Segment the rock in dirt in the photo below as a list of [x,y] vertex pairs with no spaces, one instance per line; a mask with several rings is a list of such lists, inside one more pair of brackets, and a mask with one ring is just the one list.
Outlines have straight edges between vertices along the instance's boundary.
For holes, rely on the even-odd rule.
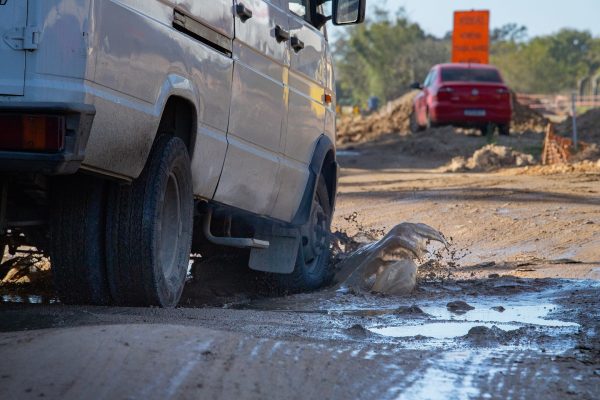
[[471,310],[473,310],[476,308],[463,301],[452,301],[454,302],[450,302],[447,304],[447,308],[450,312],[457,313],[465,313]]
[[504,312],[506,310],[503,306],[497,306],[490,308],[495,311],[503,313],[501,312]]
[[416,317],[425,317],[429,315],[430,314],[425,313],[421,308],[415,305],[411,306],[402,306],[393,311],[395,315],[398,315]]
[[473,156],[469,158],[461,157],[455,157],[449,164],[442,168],[443,172],[479,172],[490,171],[502,168],[511,167],[522,167],[536,164],[536,160],[532,155],[523,153],[516,151],[509,147],[490,144],[474,152]]
[[356,324],[351,327],[346,329],[345,328],[346,335],[347,334],[352,337],[357,338],[365,338],[370,336],[374,334],[359,324]]
[[473,340],[480,342],[492,341],[496,341],[501,339],[505,337],[506,332],[494,325],[490,328],[483,326],[476,326],[470,329],[465,338]]

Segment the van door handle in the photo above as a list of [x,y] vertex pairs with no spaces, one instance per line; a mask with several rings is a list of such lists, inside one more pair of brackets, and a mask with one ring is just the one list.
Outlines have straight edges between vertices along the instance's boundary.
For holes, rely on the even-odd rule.
[[299,39],[299,38],[295,36],[291,38],[291,46],[294,50],[297,53],[302,50],[303,50],[305,46],[304,42]]
[[253,15],[252,11],[243,4],[239,3],[236,7],[236,13],[242,22],[244,22],[253,17]]
[[275,36],[278,42],[286,42],[291,39],[290,38],[290,32],[287,31],[280,26],[276,24],[275,31]]

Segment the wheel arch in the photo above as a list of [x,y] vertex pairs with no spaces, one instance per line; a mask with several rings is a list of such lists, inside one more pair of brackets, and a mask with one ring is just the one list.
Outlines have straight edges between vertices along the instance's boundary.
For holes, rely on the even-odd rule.
[[153,145],[162,134],[166,134],[181,138],[185,143],[191,159],[194,152],[199,121],[198,120],[200,113],[199,107],[201,106],[198,99],[195,88],[191,80],[176,74],[170,74],[166,78],[161,88],[159,97],[156,103],[156,109],[155,113],[159,116],[157,128],[153,143]]
[[335,145],[328,136],[322,134],[316,143],[311,162],[309,166],[309,178],[299,207],[292,221],[292,225],[304,225],[308,220],[311,212],[312,202],[317,186],[319,175],[323,175],[327,187],[331,209],[334,210],[336,197],[339,167],[336,158],[336,154]]
[[197,111],[194,103],[187,98],[176,95],[172,95],[167,100],[163,108],[156,136],[154,142],[162,135],[168,135],[180,138],[186,144],[190,158],[192,158],[194,151],[196,139],[198,122]]

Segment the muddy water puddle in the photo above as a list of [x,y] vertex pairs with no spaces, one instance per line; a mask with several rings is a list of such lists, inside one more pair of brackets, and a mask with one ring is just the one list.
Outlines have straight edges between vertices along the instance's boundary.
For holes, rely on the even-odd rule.
[[490,329],[494,327],[506,332],[518,330],[522,326],[515,324],[499,324],[467,322],[441,322],[439,323],[428,323],[417,325],[394,326],[390,327],[374,328],[368,329],[372,332],[380,335],[397,338],[422,337],[436,339],[449,339],[458,338],[467,335],[472,329],[482,327]]
[[339,150],[335,153],[340,157],[353,157],[360,156],[361,154],[361,152],[354,150]]
[[[368,343],[393,343],[401,348],[411,349],[464,348],[464,346],[540,349],[559,351],[574,344],[574,339],[581,327],[570,318],[566,309],[558,305],[564,294],[593,283],[581,281],[546,281],[542,284],[525,280],[523,284],[504,294],[484,294],[484,289],[477,295],[468,295],[465,286],[460,292],[451,287],[440,291],[439,285],[421,285],[419,291],[407,296],[383,296],[375,294],[353,294],[331,291],[251,301],[233,308],[246,310],[317,315],[322,317],[307,317],[325,326],[337,327],[313,330],[309,333],[324,338],[357,340]],[[494,288],[501,283],[506,286],[511,282],[488,279],[482,286]],[[539,290],[529,292],[529,287],[539,285]],[[436,293],[432,295],[426,289],[431,289]],[[474,286],[481,281],[472,281]],[[468,285],[462,281],[461,286]]]
[[497,329],[503,332],[515,331],[523,327],[550,328],[572,328],[567,330],[572,331],[580,326],[576,323],[547,318],[550,312],[558,308],[554,305],[549,303],[537,305],[519,305],[506,308],[501,305],[495,310],[487,305],[476,304],[474,308],[462,314],[458,314],[442,307],[423,307],[423,311],[432,317],[426,322],[393,326],[376,326],[368,329],[372,332],[380,335],[392,337],[408,337],[419,336],[436,339],[449,339],[461,337],[469,334],[490,333],[485,329],[477,329],[481,327],[491,330]]
[[29,304],[55,304],[59,302],[57,298],[49,296],[33,295],[24,295],[10,294],[0,295],[0,303],[6,303]]

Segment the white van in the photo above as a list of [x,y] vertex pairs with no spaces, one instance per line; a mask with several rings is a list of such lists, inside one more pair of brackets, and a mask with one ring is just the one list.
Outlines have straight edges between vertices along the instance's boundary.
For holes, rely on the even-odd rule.
[[323,0],[0,0],[0,251],[15,251],[18,246],[34,246],[50,255],[58,294],[65,303],[175,306],[180,299],[192,250],[206,256],[233,247],[250,249],[249,267],[276,274],[283,287],[293,291],[320,287],[328,278],[329,230],[335,202],[337,171],[335,148],[335,81],[325,25],[331,17],[336,25],[362,23],[366,0],[332,0],[333,17],[324,15]]

